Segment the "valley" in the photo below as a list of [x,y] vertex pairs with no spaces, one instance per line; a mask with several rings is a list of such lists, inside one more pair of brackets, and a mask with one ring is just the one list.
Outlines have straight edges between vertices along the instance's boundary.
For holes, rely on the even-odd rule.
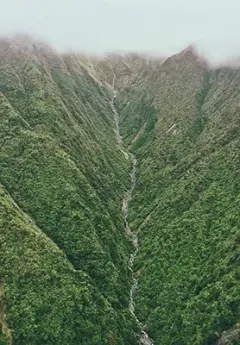
[[[123,200],[122,206],[122,210],[124,218],[124,225],[126,233],[132,240],[133,248],[133,252],[130,256],[129,263],[129,269],[132,275],[132,285],[130,291],[129,309],[131,313],[135,319],[141,330],[139,345],[152,345],[154,344],[152,340],[144,330],[135,313],[135,304],[134,299],[137,292],[138,286],[138,279],[136,274],[134,271],[134,264],[139,248],[137,231],[133,232],[130,228],[128,221],[128,212],[129,204],[132,198],[133,193],[136,185],[136,174],[137,160],[135,156],[129,151],[127,152],[122,150],[124,153],[126,158],[131,160],[132,165],[131,180],[131,184],[130,188],[126,193]],[[113,77],[113,86],[112,84],[113,98],[111,104],[113,110],[116,127],[116,139],[117,145],[121,147],[122,143],[122,139],[120,134],[119,121],[119,114],[118,114],[114,104],[116,100],[117,94],[117,90],[114,89],[115,85],[116,76],[114,72]]]
[[43,43],[20,37],[0,40],[0,293],[0,345],[50,344],[75,345],[222,345],[239,344],[240,290],[239,252],[240,150],[240,68],[228,66],[211,67],[191,46],[177,54],[165,59],[137,54],[110,54],[104,57],[90,57],[76,53],[59,54]]

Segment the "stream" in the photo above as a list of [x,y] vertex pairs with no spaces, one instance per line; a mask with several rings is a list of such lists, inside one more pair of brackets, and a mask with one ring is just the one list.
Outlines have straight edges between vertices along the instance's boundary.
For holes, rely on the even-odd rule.
[[132,194],[135,188],[136,184],[136,176],[137,160],[134,154],[129,151],[123,150],[122,142],[122,138],[120,134],[119,121],[119,115],[116,109],[115,104],[115,100],[117,96],[117,92],[115,88],[115,81],[116,77],[114,72],[113,74],[113,81],[112,85],[113,97],[111,101],[111,105],[114,117],[115,123],[116,141],[120,149],[124,152],[126,157],[131,159],[132,163],[131,180],[131,186],[125,195],[123,199],[122,206],[122,210],[124,218],[124,227],[127,235],[131,237],[132,242],[134,250],[130,257],[128,265],[132,275],[132,285],[130,290],[129,303],[129,309],[132,314],[137,322],[141,330],[139,345],[154,345],[153,341],[143,329],[142,325],[135,313],[135,305],[134,298],[137,292],[138,286],[138,279],[135,273],[133,268],[136,256],[139,249],[139,244],[137,232],[131,230],[128,220],[128,213],[129,203],[132,198]]

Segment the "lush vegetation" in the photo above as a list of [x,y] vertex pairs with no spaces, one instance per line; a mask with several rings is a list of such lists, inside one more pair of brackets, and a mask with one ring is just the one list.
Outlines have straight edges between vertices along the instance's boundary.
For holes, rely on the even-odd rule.
[[[189,345],[214,344],[224,331],[230,329],[240,321],[240,270],[239,266],[240,250],[240,222],[239,218],[240,194],[240,179],[239,174],[240,162],[239,151],[240,110],[239,106],[240,94],[240,70],[225,68],[212,70],[189,49],[159,64],[159,69],[155,79],[148,66],[149,76],[145,81],[145,87],[151,95],[152,100],[142,89],[140,77],[128,92],[130,102],[126,102],[123,90],[121,109],[122,126],[126,139],[130,142],[142,125],[143,111],[150,122],[157,118],[153,126],[148,127],[132,148],[138,156],[138,180],[133,202],[130,207],[130,214],[133,228],[139,229],[140,249],[135,267],[139,275],[139,289],[136,297],[138,317],[143,321],[156,344]],[[139,110],[140,93],[145,98],[149,98]],[[131,132],[131,128],[137,128],[135,134]],[[240,342],[235,339],[234,345]],[[129,126],[131,119],[133,123]]]
[[[137,326],[128,309],[129,291],[131,284],[128,262],[131,245],[125,234],[121,212],[121,202],[130,182],[129,163],[115,143],[114,123],[110,102],[111,95],[107,87],[99,84],[89,73],[79,56],[59,56],[43,45],[36,45],[30,40],[2,41],[0,47],[0,145],[0,172],[1,192],[0,215],[0,275],[4,291],[4,306],[7,324],[12,333],[13,344],[136,344]],[[3,333],[0,337],[2,344],[6,338]]]
[[85,55],[58,55],[42,44],[36,44],[29,39],[13,41],[1,40],[0,45],[0,296],[0,345],[46,344],[121,345],[137,345],[139,329],[128,308],[131,275],[128,266],[131,244],[125,234],[120,204],[130,183],[130,163],[116,144],[109,84],[114,81],[118,91],[116,106],[120,115],[120,127],[125,143],[138,157],[136,189],[129,210],[132,229],[138,230],[140,245],[134,268],[139,278],[139,287],[136,297],[136,313],[157,345],[215,345],[225,330],[231,344],[240,344],[238,336],[231,337],[231,330],[238,334],[240,315],[240,222],[239,217],[240,197],[239,156],[240,106],[240,69],[222,68],[212,69],[190,48],[166,60],[152,59],[134,54],[89,60]]

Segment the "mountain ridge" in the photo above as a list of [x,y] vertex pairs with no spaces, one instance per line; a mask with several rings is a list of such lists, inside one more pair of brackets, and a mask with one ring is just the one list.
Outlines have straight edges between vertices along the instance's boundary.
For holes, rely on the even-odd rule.
[[[121,208],[125,193],[130,189],[131,165],[116,142],[116,125],[111,103],[114,83],[117,91],[114,105],[119,116],[120,133],[125,147],[136,155],[138,161],[135,190],[129,205],[129,225],[138,234],[140,246],[133,269],[139,280],[138,289],[135,296],[136,314],[155,344],[215,344],[224,332],[237,324],[239,316],[239,271],[235,263],[238,259],[238,226],[239,178],[237,173],[239,165],[239,102],[240,72],[238,68],[222,67],[212,68],[191,46],[168,59],[143,57],[137,54],[113,55],[97,59],[80,54],[57,54],[45,45],[17,39],[0,41],[0,115],[1,119],[0,130],[1,145],[0,156],[1,206],[0,237],[0,277],[3,282],[6,323],[11,331],[13,344],[52,344],[138,344],[140,329],[128,308],[131,279],[128,263],[132,248],[131,242],[124,230],[124,219]],[[0,341],[3,345],[10,344],[2,330]],[[34,221],[41,231],[36,234]],[[17,208],[9,194],[21,209]]]

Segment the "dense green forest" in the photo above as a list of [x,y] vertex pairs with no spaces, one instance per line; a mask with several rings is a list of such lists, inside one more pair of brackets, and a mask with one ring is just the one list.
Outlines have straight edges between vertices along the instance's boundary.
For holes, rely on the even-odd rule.
[[[115,143],[114,122],[110,105],[110,89],[102,86],[93,78],[77,56],[59,56],[43,45],[36,45],[30,41],[2,41],[0,47],[0,145],[0,274],[4,295],[1,305],[6,315],[6,322],[12,333],[13,344],[127,344],[136,344],[137,325],[128,309],[131,280],[128,264],[131,245],[125,234],[121,212],[121,200],[130,183],[129,163]],[[0,344],[7,344],[6,335],[0,334]]]
[[[139,231],[140,246],[135,267],[139,277],[139,289],[136,297],[138,317],[147,324],[147,330],[157,344],[186,345],[215,344],[223,332],[234,329],[240,320],[240,220],[239,216],[240,198],[240,139],[240,69],[222,68],[210,69],[205,61],[199,59],[191,47],[181,53],[168,59],[159,66],[158,70],[146,77],[143,90],[141,74],[127,90],[123,89],[120,103],[122,126],[125,138],[129,144],[146,121],[146,127],[132,147],[138,158],[138,182],[130,212],[132,227]],[[221,344],[240,344],[239,332],[233,332],[233,336]]]
[[78,54],[57,54],[44,44],[20,38],[0,41],[0,324],[0,345],[40,345],[44,344],[79,345],[138,345],[140,327],[129,310],[129,292],[133,283],[128,261],[133,249],[129,237],[125,234],[122,210],[122,200],[131,183],[131,163],[116,142],[114,117],[111,105],[113,80],[117,91],[116,106],[120,119],[120,131],[123,137],[123,146],[137,156],[137,182],[129,208],[131,228],[139,233],[139,248],[133,269],[138,279],[138,288],[135,298],[137,316],[156,345],[215,345],[240,344],[240,217],[240,156],[240,69],[227,67],[211,68],[191,47],[165,60],[136,54],[110,55],[105,58],[91,58]]

